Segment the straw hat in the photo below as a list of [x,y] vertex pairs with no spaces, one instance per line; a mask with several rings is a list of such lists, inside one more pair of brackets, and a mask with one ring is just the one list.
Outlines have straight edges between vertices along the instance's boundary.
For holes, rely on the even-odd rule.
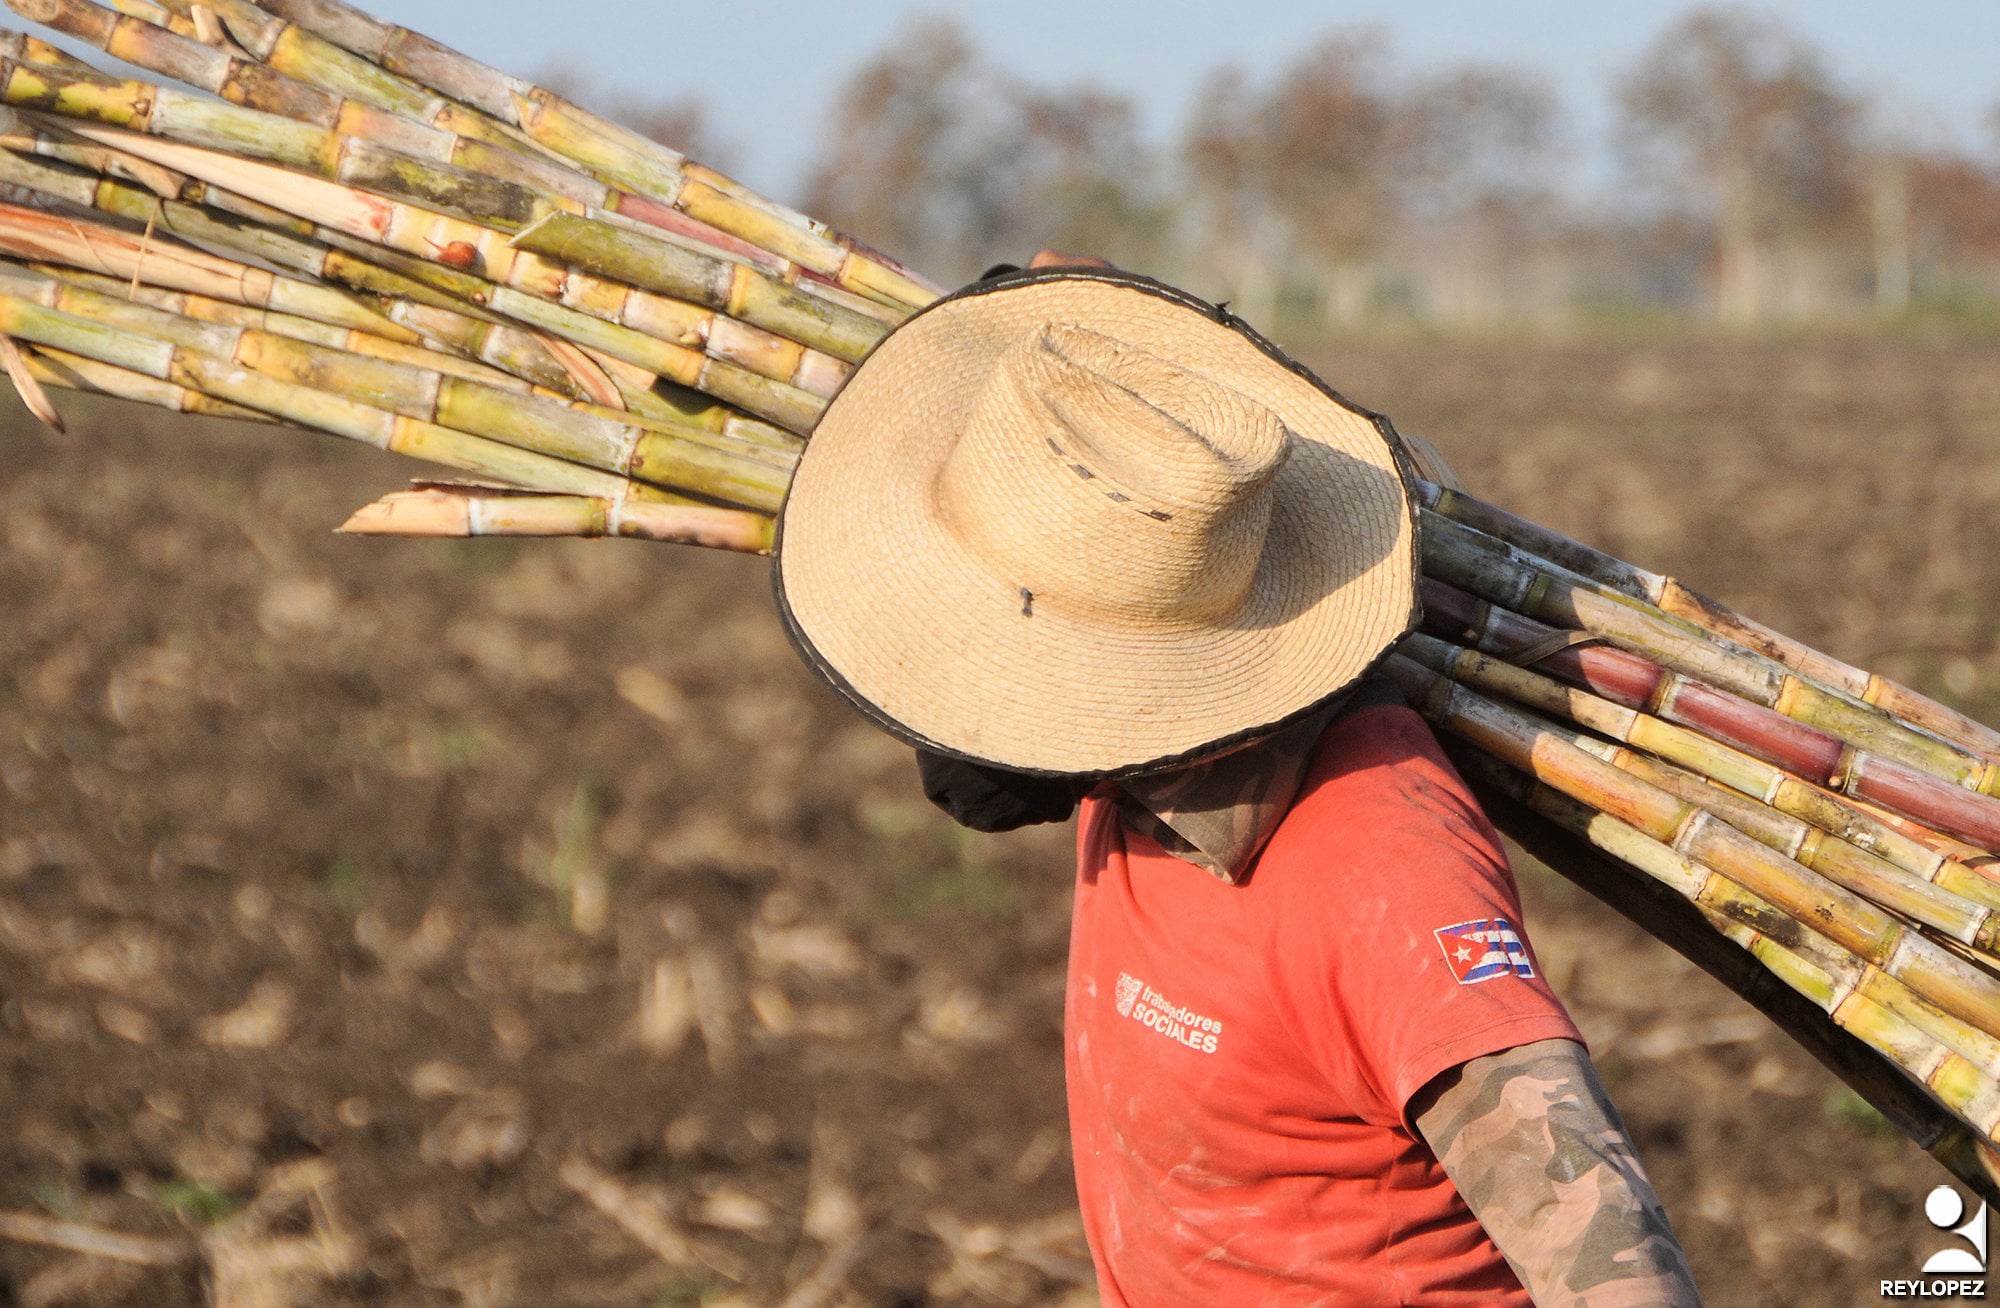
[[1416,522],[1402,445],[1386,421],[1353,407],[1226,312],[1144,277],[1072,269],[981,281],[899,326],[862,364],[816,426],[781,513],[776,581],[781,610],[807,661],[875,720],[914,745],[1027,772],[1113,776],[1158,769],[1220,752],[1299,718],[1358,680],[1416,622]]

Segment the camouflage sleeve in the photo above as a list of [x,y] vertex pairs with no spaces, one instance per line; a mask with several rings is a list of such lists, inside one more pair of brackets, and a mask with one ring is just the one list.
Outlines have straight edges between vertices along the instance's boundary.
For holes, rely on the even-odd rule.
[[1618,1117],[1583,1048],[1572,1040],[1544,1040],[1469,1061],[1431,1081],[1411,1104],[1412,1120],[1539,1308],[1665,1305],[1698,1307],[1700,1301],[1686,1258]]

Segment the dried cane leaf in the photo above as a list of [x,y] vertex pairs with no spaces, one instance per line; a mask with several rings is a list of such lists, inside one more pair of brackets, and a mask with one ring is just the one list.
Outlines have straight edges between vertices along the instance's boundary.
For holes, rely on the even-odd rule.
[[604,407],[621,410],[627,407],[622,394],[606,371],[578,347],[560,338],[541,332],[534,332],[535,337],[557,360],[582,391],[592,402]]
[[16,342],[10,337],[0,333],[0,366],[3,366],[23,402],[36,418],[58,433],[66,432],[65,425],[40,382],[32,375],[26,359]]

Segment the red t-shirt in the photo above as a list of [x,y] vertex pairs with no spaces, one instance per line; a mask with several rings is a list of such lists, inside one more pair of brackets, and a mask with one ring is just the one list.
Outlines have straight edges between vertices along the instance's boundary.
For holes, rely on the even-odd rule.
[[1401,706],[1374,706],[1340,719],[1322,735],[1293,806],[1242,883],[1227,884],[1124,828],[1111,801],[1094,798],[1084,805],[1067,1005],[1068,1089],[1078,1189],[1105,1305],[1144,1308],[1319,1304],[1528,1305],[1529,1298],[1404,1115],[1411,1097],[1437,1074],[1473,1058],[1544,1038],[1580,1039],[1521,937],[1518,895],[1496,835],[1420,718]]

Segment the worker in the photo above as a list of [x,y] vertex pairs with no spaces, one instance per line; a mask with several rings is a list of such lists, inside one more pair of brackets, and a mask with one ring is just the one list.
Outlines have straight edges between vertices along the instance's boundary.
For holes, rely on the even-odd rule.
[[780,519],[776,585],[781,611],[805,659],[869,718],[918,749],[928,795],[968,825],[990,831],[1082,813],[1065,1024],[1069,1108],[1077,1189],[1105,1305],[1691,1305],[1700,1302],[1685,1257],[1571,1021],[1537,964],[1499,839],[1430,733],[1376,669],[1417,620],[1418,528],[1408,453],[1388,423],[1351,405],[1224,310],[1146,278],[1044,254],[1027,270],[1001,270],[909,319],[864,361],[814,431]]

